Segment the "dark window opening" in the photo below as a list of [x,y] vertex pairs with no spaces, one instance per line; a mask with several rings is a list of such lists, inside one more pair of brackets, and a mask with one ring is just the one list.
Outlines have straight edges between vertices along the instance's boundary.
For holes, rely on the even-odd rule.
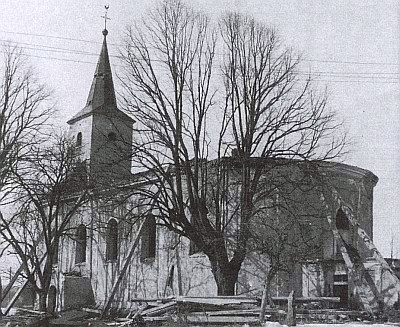
[[107,261],[112,260],[116,260],[118,255],[118,225],[116,219],[112,219],[108,222],[107,226],[106,245],[106,259]]
[[58,263],[58,243],[54,243],[52,247],[52,263],[53,265],[57,265]]
[[86,262],[86,251],[87,239],[86,241],[87,236],[86,229],[85,225],[82,224],[78,226],[76,234],[76,246],[75,263],[81,263]]
[[198,254],[196,253],[200,253],[204,250],[196,244],[193,240],[190,240],[189,249],[189,255]]
[[342,209],[343,208],[339,208],[336,215],[336,228],[342,230],[349,230],[349,221],[346,215]]
[[146,219],[144,223],[141,238],[141,262],[145,262],[155,258],[156,252],[156,222],[155,217],[151,214],[149,214]]
[[116,133],[112,132],[111,131],[108,135],[108,140],[111,141],[116,141],[117,138]]
[[[202,217],[206,217],[208,215],[209,211],[207,207],[206,201],[202,198],[200,198],[199,201],[199,212]],[[189,255],[192,255],[198,253],[203,252],[203,248],[202,248],[195,244],[194,240],[190,240],[189,251]],[[202,218],[196,215],[192,215],[191,218],[191,223],[195,229],[200,231],[201,230],[200,226],[202,226],[200,222]]]
[[76,140],[76,146],[82,146],[82,134],[80,131],[77,135]]

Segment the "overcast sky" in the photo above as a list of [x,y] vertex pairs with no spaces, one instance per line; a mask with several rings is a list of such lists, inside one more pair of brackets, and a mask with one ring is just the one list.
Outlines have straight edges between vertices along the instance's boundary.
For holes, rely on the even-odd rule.
[[[374,196],[374,242],[385,256],[389,256],[392,235],[394,239],[394,254],[400,257],[400,106],[400,82],[399,78],[400,44],[400,2],[393,0],[285,0],[281,1],[263,0],[190,0],[191,4],[215,17],[227,10],[234,10],[252,15],[258,19],[276,28],[285,44],[292,47],[304,55],[304,71],[316,74],[322,87],[327,86],[330,94],[329,105],[344,119],[352,141],[351,152],[346,158],[346,163],[370,170],[379,177]],[[65,122],[85,105],[102,41],[104,5],[109,4],[108,44],[111,55],[116,54],[126,27],[139,19],[147,9],[154,5],[155,1],[129,0],[87,1],[65,0],[3,0],[0,10],[0,39],[2,43],[7,40],[17,42],[25,51],[39,76],[53,89],[60,110],[59,125],[66,129]],[[112,63],[117,63],[117,58],[111,58]]]

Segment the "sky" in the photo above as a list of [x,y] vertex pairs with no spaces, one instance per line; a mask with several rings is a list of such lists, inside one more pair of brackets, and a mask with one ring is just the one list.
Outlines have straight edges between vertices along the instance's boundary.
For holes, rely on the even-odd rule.
[[[344,159],[345,163],[370,170],[380,178],[374,193],[374,242],[383,255],[400,257],[400,73],[400,2],[395,0],[286,0],[282,1],[262,0],[192,0],[187,2],[216,19],[228,9],[248,14],[276,29],[284,44],[302,54],[304,73],[311,72],[322,88],[327,87],[329,95],[329,107],[337,112],[339,117],[343,119],[351,141],[349,148],[350,152]],[[66,121],[85,105],[103,38],[101,32],[104,27],[104,5],[109,5],[107,28],[109,32],[107,39],[113,69],[118,69],[116,56],[127,26],[140,21],[143,14],[156,4],[156,0],[108,0],[104,1],[46,0],[3,0],[0,10],[0,43],[11,41],[23,48],[38,77],[52,89],[59,111],[56,124],[62,129],[67,129]]]

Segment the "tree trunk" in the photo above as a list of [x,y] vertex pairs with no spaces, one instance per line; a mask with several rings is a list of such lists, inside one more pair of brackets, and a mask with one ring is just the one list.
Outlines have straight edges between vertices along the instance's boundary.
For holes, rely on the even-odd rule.
[[266,308],[268,304],[271,306],[273,305],[270,289],[272,280],[276,273],[274,271],[270,271],[267,275],[264,285],[264,286],[261,303],[260,314],[259,318],[261,323],[265,322],[265,314]]
[[240,266],[231,264],[228,260],[225,247],[214,248],[215,253],[210,254],[209,252],[208,257],[212,267],[212,272],[217,285],[217,295],[222,296],[230,296],[235,295],[235,287],[238,277]]
[[39,293],[39,311],[46,312],[47,310],[47,294],[43,291]]
[[[0,303],[1,305],[2,293],[2,286],[1,275],[0,277]],[[0,318],[2,317],[2,313],[1,306],[0,304]]]
[[220,296],[231,296],[235,295],[235,287],[237,280],[237,278],[238,274],[230,274],[232,273],[226,274],[227,273],[223,274],[219,274],[219,276],[214,276],[215,279],[217,283],[217,290],[218,288],[217,295]]
[[288,304],[286,320],[286,325],[289,326],[296,326],[296,321],[294,303],[294,290],[292,290],[288,297]]

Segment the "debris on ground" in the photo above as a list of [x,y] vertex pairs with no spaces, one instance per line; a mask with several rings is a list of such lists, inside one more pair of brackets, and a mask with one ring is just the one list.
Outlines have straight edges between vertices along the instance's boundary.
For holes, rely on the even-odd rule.
[[[27,326],[51,326],[55,327],[74,326],[96,327],[115,326],[162,325],[160,324],[173,325],[234,325],[247,326],[259,324],[260,302],[259,298],[236,296],[196,297],[181,296],[159,299],[133,299],[131,309],[125,310],[112,309],[107,317],[102,317],[103,310],[96,308],[83,308],[79,310],[71,310],[50,315],[45,313],[31,310],[18,310],[14,316],[3,317],[0,321],[0,327]],[[333,297],[330,302],[325,298],[312,300],[302,298],[295,299],[296,307],[296,320],[298,324],[315,323],[329,323],[362,322],[366,321],[377,322],[376,317],[367,316],[366,312],[353,310],[345,310],[337,308],[337,301]],[[266,309],[266,318],[269,324],[284,324],[287,317],[287,305],[281,298],[282,305]]]
[[48,321],[53,317],[51,314],[43,312],[32,310],[21,308],[16,308],[15,314],[0,317],[0,327],[38,327],[47,326]]
[[[158,325],[162,324],[173,325],[253,325],[259,323],[260,307],[260,299],[254,297],[234,296],[200,297],[180,296],[158,299],[137,298],[132,300],[132,306],[131,310],[121,311],[111,310],[108,319],[101,319],[102,311],[96,308],[84,308],[80,311],[74,311],[70,313],[60,313],[60,317],[51,321],[49,326],[134,326],[142,324],[147,325]],[[297,306],[296,311],[296,316],[298,323],[315,322],[322,322],[331,323],[351,321],[364,319],[363,313],[359,311],[347,311],[330,308],[339,302],[338,298],[326,298],[316,299],[300,298],[295,300]],[[287,316],[287,301],[286,305],[266,309],[266,317],[268,321],[284,323]],[[276,302],[285,302],[283,298]]]

